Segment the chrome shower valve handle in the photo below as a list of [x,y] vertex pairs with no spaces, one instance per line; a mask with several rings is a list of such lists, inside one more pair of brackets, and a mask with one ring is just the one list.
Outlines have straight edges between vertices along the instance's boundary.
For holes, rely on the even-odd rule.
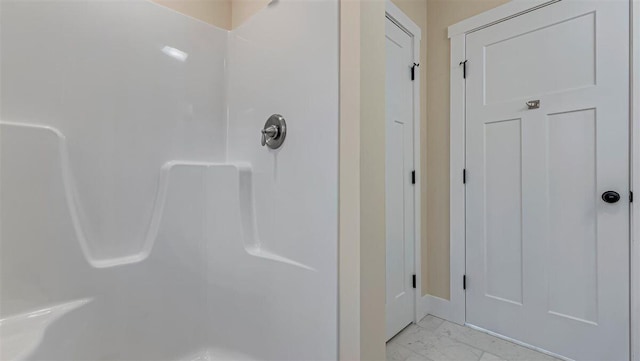
[[276,149],[280,147],[284,141],[286,134],[286,123],[283,117],[278,114],[273,114],[267,121],[261,131],[261,146],[267,146],[272,149]]
[[272,125],[262,130],[261,131],[262,134],[261,145],[264,146],[267,144],[267,138],[270,139],[275,139],[277,138],[279,134],[278,127],[274,125]]

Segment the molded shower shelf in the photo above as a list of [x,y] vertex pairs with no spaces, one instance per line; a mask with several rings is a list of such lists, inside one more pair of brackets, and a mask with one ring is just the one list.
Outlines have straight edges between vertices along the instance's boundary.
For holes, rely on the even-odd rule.
[[[228,292],[228,282],[242,292],[234,302],[263,302],[251,295],[269,284],[268,280],[280,272],[291,272],[291,266],[301,270],[307,275],[318,274],[313,268],[272,251],[258,236],[253,194],[252,171],[250,165],[186,161],[168,161],[161,167],[151,219],[144,240],[131,239],[132,253],[120,258],[100,258],[95,247],[100,242],[87,237],[85,207],[76,190],[64,134],[56,128],[41,125],[0,122],[2,137],[2,165],[3,208],[12,209],[3,230],[2,248],[15,255],[2,268],[21,276],[2,286],[13,296],[3,307],[0,323],[0,359],[11,360],[38,356],[39,351],[60,344],[61,335],[82,334],[92,319],[90,328],[98,330],[122,327],[148,327],[148,314],[156,314],[154,322],[177,325],[187,322],[177,311],[165,311],[182,304],[196,315],[207,311],[207,304]],[[221,348],[207,348],[198,358],[232,354],[221,344]],[[115,355],[104,349],[104,359],[134,359],[139,356],[122,353]],[[177,327],[168,331],[172,340],[182,336]],[[265,262],[274,262],[271,268],[260,264]],[[263,274],[256,274],[254,269],[264,269]],[[246,308],[259,310],[258,304]],[[126,322],[115,327],[111,322]],[[120,333],[110,335],[117,341]]]
[[[169,161],[161,167],[152,215],[143,242],[135,241],[131,244],[143,244],[140,249],[125,256],[114,258],[100,258],[94,248],[99,242],[89,239],[85,222],[87,215],[82,212],[84,208],[76,190],[74,177],[71,170],[66,138],[62,132],[55,128],[43,125],[6,122],[0,122],[1,129],[13,142],[4,145],[6,154],[27,156],[31,155],[38,160],[38,149],[11,149],[12,146],[24,148],[25,144],[37,142],[45,147],[47,151],[57,152],[57,165],[56,174],[62,178],[63,190],[76,237],[87,261],[95,268],[103,268],[119,266],[143,261],[148,258],[153,249],[161,226],[172,175],[178,169],[190,168],[199,170],[202,178],[203,194],[210,193],[209,187],[232,190],[237,194],[236,204],[216,205],[210,203],[206,206],[231,208],[238,207],[240,222],[242,229],[242,240],[245,251],[253,256],[287,264],[308,270],[314,271],[313,268],[273,252],[259,239],[253,199],[252,170],[250,164],[234,163],[218,163],[191,161]],[[192,192],[195,190],[185,188],[177,191]],[[24,137],[35,137],[31,142]],[[211,213],[205,209],[204,213]]]

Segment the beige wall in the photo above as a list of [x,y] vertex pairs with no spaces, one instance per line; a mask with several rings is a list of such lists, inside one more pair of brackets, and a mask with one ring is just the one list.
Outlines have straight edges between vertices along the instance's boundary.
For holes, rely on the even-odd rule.
[[231,28],[235,29],[250,17],[264,8],[269,4],[271,0],[230,0],[232,4],[231,19]]
[[360,93],[360,1],[348,0],[340,0],[340,83],[339,166],[339,360],[360,360],[360,251]]
[[426,254],[423,253],[423,263],[426,257],[426,267],[423,266],[423,289],[429,294],[449,300],[450,289],[449,216],[449,78],[450,51],[447,27],[467,18],[507,2],[509,0],[427,0],[427,55],[426,68],[427,98],[427,139],[426,146],[427,178],[426,198],[422,210],[427,217],[426,232]]
[[152,1],[186,15],[193,17],[224,29],[231,29],[232,8],[231,3],[232,0],[152,0]]
[[380,161],[385,155],[385,0],[340,0],[340,179],[339,276],[339,360],[385,360],[385,281],[386,277],[385,212],[385,163]]
[[339,360],[385,360],[385,234],[385,163],[378,161],[385,156],[385,54],[384,23],[385,5],[384,0],[340,0],[340,193],[339,208],[340,212],[339,243]]
[[386,272],[385,261],[386,255],[385,232],[385,162],[380,160],[385,160],[385,66],[386,62],[385,23],[385,4],[383,0],[363,0],[361,4],[360,24],[361,34],[360,82],[361,90],[360,111],[361,123],[360,166],[361,176],[360,183],[361,225],[360,229],[361,241],[361,321],[361,360],[385,360],[385,286]]
[[237,27],[254,14],[266,7],[270,0],[151,0],[159,4],[184,14],[224,29],[232,29]]

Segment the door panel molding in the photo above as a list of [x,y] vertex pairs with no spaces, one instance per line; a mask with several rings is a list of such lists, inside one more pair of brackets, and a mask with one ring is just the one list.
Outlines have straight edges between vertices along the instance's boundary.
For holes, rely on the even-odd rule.
[[[463,77],[463,62],[466,58],[466,36],[473,32],[563,0],[513,0],[508,3],[450,26],[447,31],[451,42],[450,73],[450,270],[451,288],[450,301],[431,296],[424,296],[423,305],[426,312],[459,324],[464,324],[466,319],[466,310],[465,293],[462,287],[462,278],[465,273],[465,207],[465,186],[463,182],[463,170],[465,166],[465,122],[466,104],[465,81]],[[630,77],[631,81],[630,98],[631,104],[630,125],[632,130],[631,143],[632,155],[631,160],[631,188],[640,193],[640,0],[629,0],[631,11],[631,62]],[[631,284],[631,361],[640,361],[640,203],[636,194],[631,210]],[[473,279],[466,278],[468,283],[473,283]]]
[[[414,66],[413,97],[413,153],[415,176],[415,184],[413,185],[414,195],[414,271],[416,279],[414,307],[415,323],[419,321],[427,314],[422,299],[422,295],[421,236],[421,184],[422,180],[421,163],[421,141],[420,136],[421,132],[420,93],[420,72],[421,66]],[[398,7],[390,0],[385,0],[385,17],[391,21],[412,37],[413,56],[415,64],[420,64],[420,45],[423,34],[421,28],[414,22]]]
[[[640,192],[640,0],[631,0],[631,7],[631,112],[631,147],[632,151],[631,158],[631,190],[635,193]],[[640,202],[636,199],[632,204],[631,210],[632,214],[631,221],[631,315],[631,360],[640,361]]]

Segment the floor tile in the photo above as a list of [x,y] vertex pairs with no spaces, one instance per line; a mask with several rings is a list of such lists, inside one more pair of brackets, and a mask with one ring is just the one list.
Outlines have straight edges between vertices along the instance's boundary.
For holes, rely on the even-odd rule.
[[449,360],[456,361],[478,361],[483,351],[432,331],[427,330],[417,325],[411,325],[393,339],[399,344],[423,356],[435,361],[445,361]]
[[508,361],[499,357],[488,352],[485,352],[480,359],[480,361]]
[[444,320],[431,315],[427,315],[419,322],[418,323],[419,326],[423,328],[431,331],[435,331],[438,327],[444,323]]
[[467,344],[493,354],[510,361],[523,361],[527,360],[544,361],[557,361],[557,359],[552,357],[499,338],[490,335],[467,327],[458,325],[445,321],[438,329],[437,331],[460,342]]
[[427,316],[417,324],[412,324],[393,338],[387,345],[387,361],[560,361],[555,358],[473,329],[448,322],[433,316]]
[[398,344],[398,342],[391,341],[387,344],[386,357],[386,361],[432,361],[425,357],[416,353],[405,347]]

